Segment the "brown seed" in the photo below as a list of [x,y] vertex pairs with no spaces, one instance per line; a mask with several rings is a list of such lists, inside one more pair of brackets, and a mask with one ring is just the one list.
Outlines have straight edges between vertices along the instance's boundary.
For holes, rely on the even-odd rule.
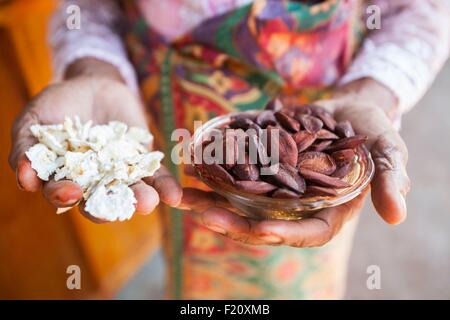
[[331,155],[335,160],[337,162],[352,162],[356,155],[355,151],[352,149],[345,149],[337,151],[336,151],[331,154]]
[[281,101],[278,99],[273,99],[267,104],[265,108],[266,110],[270,110],[274,112],[277,112],[283,109],[283,105]]
[[351,124],[348,120],[344,120],[346,121],[342,121],[337,124],[335,130],[336,134],[343,138],[347,138],[351,137],[355,135],[355,133]]
[[250,125],[254,122],[247,118],[238,118],[229,123],[229,127],[233,129],[240,129],[247,130]]
[[302,130],[292,136],[297,146],[298,152],[301,152],[305,150],[313,144],[316,139],[315,135],[310,133],[305,130]]
[[268,153],[266,148],[260,139],[256,134],[252,134],[248,135],[248,146],[249,144],[248,150],[249,154],[254,154],[255,151],[257,153],[257,157],[258,163],[262,165],[266,165],[269,164],[270,160]]
[[243,119],[247,119],[253,122],[255,121],[256,117],[256,115],[251,113],[246,112],[242,112],[240,113],[235,113],[231,118],[232,122],[234,120]]
[[248,193],[255,194],[264,194],[272,191],[276,189],[277,189],[277,187],[269,183],[262,181],[236,181],[235,185],[238,189],[243,190]]
[[298,164],[298,169],[306,169],[310,170],[327,175],[331,175],[336,169],[336,164],[333,158],[329,155],[325,153],[319,152],[304,152],[299,155]]
[[300,173],[304,178],[305,179],[321,186],[335,188],[345,188],[350,186],[349,184],[343,181],[338,178],[328,176],[311,170],[304,169],[300,169]]
[[353,149],[366,142],[368,138],[367,136],[360,135],[356,135],[354,136],[340,139],[335,142],[327,148],[327,151],[331,151],[329,152],[345,149]]
[[199,175],[203,177],[208,180],[214,181],[220,183],[224,183],[233,185],[235,184],[235,180],[232,175],[231,175],[221,166],[217,164],[213,163],[214,164],[203,164],[197,165],[195,166],[198,171]]
[[278,189],[271,194],[272,198],[285,199],[297,199],[301,196],[300,195],[294,192],[287,189],[281,188]]
[[294,117],[295,113],[295,106],[290,104],[289,102],[283,104],[283,109],[279,110],[278,110],[275,112],[281,111],[287,115],[291,117]]
[[317,133],[323,126],[323,122],[318,118],[313,116],[307,115],[300,115],[298,120],[306,131],[313,134]]
[[320,187],[322,186],[309,185],[306,190],[306,194],[313,196],[335,196],[338,194],[336,190],[332,188]]
[[265,179],[269,182],[274,184],[280,187],[287,188],[298,193],[303,193],[305,189],[305,186],[298,183],[301,180],[296,179],[295,175],[292,175],[292,171],[283,164],[281,163],[276,173],[272,175],[260,176]]
[[261,128],[265,128],[270,125],[273,126],[277,125],[277,122],[275,117],[273,111],[267,110],[265,110],[261,112],[257,115],[256,122]]
[[239,179],[242,180],[247,180],[254,181],[258,180],[259,176],[259,169],[257,165],[256,164],[252,164],[250,163],[248,155],[246,153],[245,158],[245,163],[243,164],[236,164],[232,169],[233,174]]
[[337,124],[336,120],[333,117],[329,112],[322,108],[317,106],[312,110],[314,110],[314,114],[323,122],[324,126],[328,128],[329,130],[334,131]]
[[275,115],[276,120],[280,123],[283,128],[291,132],[298,132],[300,129],[300,125],[298,121],[282,112],[276,112]]
[[325,140],[323,141],[322,141],[315,143],[308,148],[307,150],[320,152],[324,151],[327,147],[331,145],[333,141],[331,140]]
[[307,115],[312,115],[312,109],[310,105],[301,105],[296,107],[294,118],[297,120],[299,120],[300,115],[306,114]]
[[289,165],[284,165],[284,167],[294,178],[298,186],[298,188],[295,192],[302,193],[305,191],[306,187],[306,183],[299,173],[297,168]]
[[343,178],[349,174],[352,169],[352,163],[350,162],[346,162],[344,163],[339,163],[336,170],[332,175],[334,177],[342,179]]
[[233,168],[237,161],[238,157],[238,145],[236,139],[236,132],[232,129],[226,129],[225,132],[223,148],[223,155],[224,157],[223,162],[225,169],[229,170],[229,169]]
[[[213,129],[205,133],[202,138],[202,143],[198,142],[194,144],[195,150],[194,157],[194,162],[210,162],[210,163],[214,162],[219,163],[219,162],[223,163],[224,159],[223,150],[222,153],[222,158],[220,158],[220,155],[216,155],[216,150],[222,146],[223,148],[224,141],[223,136],[224,138],[226,129],[223,128],[219,129]],[[198,157],[197,160],[195,157]]]
[[[296,166],[297,162],[298,156],[297,144],[289,133],[284,130],[269,126],[267,129],[268,138],[267,136],[267,150],[270,156],[273,155],[272,151],[278,150],[279,156],[279,162],[288,164],[292,166]],[[278,140],[276,135],[274,135],[276,129],[278,132]]]
[[335,134],[332,132],[325,129],[320,129],[322,130],[319,130],[316,136],[318,140],[336,140],[340,138]]
[[260,137],[263,131],[263,130],[258,124],[254,123],[250,124],[247,130],[247,134],[249,134],[248,130],[254,130],[254,131],[258,137]]
[[203,161],[203,152],[206,147],[214,141],[215,140],[211,137],[202,137],[202,141],[200,142],[196,142],[194,145],[194,154],[191,155],[193,161],[195,164],[195,157],[198,156],[202,163]]

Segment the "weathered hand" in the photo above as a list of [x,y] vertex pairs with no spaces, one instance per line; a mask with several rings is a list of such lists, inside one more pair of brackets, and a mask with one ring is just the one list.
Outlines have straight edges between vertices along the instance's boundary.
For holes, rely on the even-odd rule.
[[388,106],[390,102],[379,98],[386,92],[378,93],[383,89],[372,80],[367,79],[351,85],[339,92],[333,100],[317,102],[332,112],[337,120],[349,120],[358,134],[367,135],[369,139],[367,143],[372,155],[375,165],[375,175],[371,185],[371,194],[373,203],[380,216],[389,224],[399,224],[406,218],[407,212],[405,197],[410,189],[410,182],[406,170],[408,155],[407,147],[387,115],[394,116],[395,109]]
[[[66,116],[72,117],[78,115],[82,121],[92,120],[96,123],[106,123],[111,120],[117,120],[132,126],[147,127],[146,118],[141,102],[119,79],[107,76],[83,76],[78,76],[48,87],[35,97],[24,109],[13,125],[12,134],[12,140],[13,144],[9,159],[10,165],[16,172],[18,185],[23,190],[33,192],[37,191],[42,187],[43,194],[50,203],[59,208],[72,206],[80,201],[82,197],[82,189],[75,183],[67,180],[43,182],[37,176],[25,154],[29,147],[36,143],[36,139],[31,135],[30,126],[34,124],[51,124],[62,123]],[[161,168],[153,177],[144,179],[132,186],[137,200],[136,211],[143,214],[148,214],[157,206],[160,200],[170,205],[175,206],[180,202],[182,190],[176,181],[165,168]],[[96,222],[101,222],[96,219],[82,211],[87,217]]]
[[[385,101],[381,98],[386,94],[379,85],[368,82],[368,86],[375,85],[368,96],[365,91],[362,100],[358,90],[353,91],[348,87],[337,93],[335,98],[317,102],[333,113],[337,120],[349,120],[358,134],[368,135],[369,139],[367,144],[371,151],[376,167],[376,174],[371,185],[372,199],[376,209],[382,218],[390,224],[396,224],[402,222],[406,216],[406,206],[404,197],[409,190],[409,180],[406,173],[407,149],[399,135],[393,127],[382,106],[377,105],[376,101]],[[360,196],[345,204],[332,208],[321,210],[309,218],[298,221],[279,221],[275,220],[259,221],[248,219],[233,213],[234,210],[225,199],[213,192],[205,192],[197,189],[185,188],[183,192],[183,198],[180,206],[185,209],[192,210],[197,217],[198,221],[210,229],[233,239],[251,244],[287,245],[298,247],[320,246],[326,243],[336,235],[343,225],[360,211],[368,190],[364,191]],[[362,84],[358,83],[357,88]]]

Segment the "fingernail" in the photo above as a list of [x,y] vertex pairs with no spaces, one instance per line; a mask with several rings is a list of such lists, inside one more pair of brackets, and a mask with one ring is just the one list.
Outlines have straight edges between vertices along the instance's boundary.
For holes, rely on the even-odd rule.
[[280,237],[273,235],[261,235],[260,234],[259,239],[269,244],[278,244],[282,243],[282,239]]
[[224,235],[227,233],[226,230],[221,227],[213,225],[206,225],[207,228],[217,233]]

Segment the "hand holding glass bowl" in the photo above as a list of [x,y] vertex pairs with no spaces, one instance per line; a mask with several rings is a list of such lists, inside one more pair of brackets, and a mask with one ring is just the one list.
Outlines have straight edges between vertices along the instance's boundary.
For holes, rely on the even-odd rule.
[[[382,109],[373,104],[360,102],[356,99],[335,98],[330,100],[318,102],[333,114],[338,122],[346,120],[350,121],[358,134],[368,136],[368,140],[364,147],[359,148],[353,164],[353,168],[344,181],[349,181],[350,187],[339,189],[336,196],[303,196],[296,199],[275,199],[262,195],[250,195],[226,184],[211,183],[208,179],[200,178],[216,192],[207,192],[190,188],[185,188],[181,207],[195,212],[201,222],[208,228],[236,240],[251,244],[281,244],[299,247],[321,246],[334,237],[345,223],[359,212],[369,188],[365,188],[373,175],[372,188],[372,200],[378,212],[385,221],[392,224],[400,223],[406,216],[404,197],[409,189],[409,182],[405,168],[407,153],[405,145]],[[224,116],[212,120],[203,126],[202,135],[206,131],[224,125],[230,121],[230,116]],[[196,132],[194,140],[200,138],[200,130]],[[368,152],[366,147],[371,150],[372,158]]]
[[[232,132],[230,125],[236,130],[236,123],[242,122],[243,127],[237,129],[247,130],[249,123],[261,131],[276,127],[268,124],[278,125],[278,129],[293,135],[305,136],[298,141],[298,147],[292,152],[299,153],[300,157],[295,154],[295,159],[301,159],[303,154],[307,158],[311,155],[320,156],[316,159],[306,159],[309,164],[315,161],[322,162],[320,155],[326,156],[327,160],[331,161],[334,169],[329,174],[329,178],[341,181],[348,186],[341,188],[334,188],[326,183],[316,183],[306,179],[307,188],[302,192],[291,190],[282,183],[277,183],[270,174],[258,176],[249,180],[233,173],[233,169],[229,170],[230,174],[229,179],[218,179],[220,173],[226,175],[225,165],[193,164],[201,180],[217,193],[226,198],[234,208],[238,209],[241,215],[255,219],[272,219],[295,220],[310,216],[314,212],[318,210],[339,205],[354,199],[367,187],[374,173],[374,166],[370,154],[365,146],[361,144],[354,148],[346,147],[332,148],[341,140],[354,135],[351,125],[347,121],[341,124],[349,126],[348,132],[341,132],[341,139],[328,130],[334,130],[336,123],[331,124],[332,128],[326,127],[319,119],[309,115],[313,109],[327,112],[321,108],[304,106],[298,109],[298,117],[308,113],[307,117],[312,117],[320,121],[320,128],[312,129],[317,132],[309,133],[299,122],[295,131],[279,124],[266,119],[275,119],[274,114],[288,117],[292,120],[296,121],[294,117],[289,117],[289,111],[274,112],[270,111],[253,111],[234,113],[214,118],[206,123],[194,133],[191,149],[193,155],[197,147],[205,147],[205,137],[209,138],[212,130],[226,128]],[[330,156],[334,152],[342,150],[351,151],[350,157],[339,162],[337,167],[334,158]],[[259,184],[262,188],[266,187],[268,192],[257,192],[244,188],[248,184]],[[331,176],[341,168],[342,175]],[[280,159],[281,166],[291,166]],[[251,163],[259,170],[256,159]],[[319,137],[319,133],[325,132],[326,137]],[[301,163],[295,163],[296,167],[301,167]],[[246,158],[248,158],[248,139],[247,148]],[[269,117],[265,116],[265,112],[269,113]],[[317,192],[307,192],[313,189]]]

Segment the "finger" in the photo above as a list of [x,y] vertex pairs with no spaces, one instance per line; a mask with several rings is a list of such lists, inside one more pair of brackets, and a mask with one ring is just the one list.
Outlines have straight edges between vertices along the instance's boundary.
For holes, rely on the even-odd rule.
[[148,185],[141,181],[131,186],[137,201],[136,206],[136,212],[144,215],[149,214],[154,211],[158,204],[160,199],[158,194],[156,190],[152,187]]
[[180,203],[182,196],[183,191],[177,180],[173,176],[168,169],[163,166],[151,177],[143,178],[144,182],[154,187],[159,194],[161,201],[173,207],[177,207]]
[[256,245],[266,244],[265,240],[254,237],[252,229],[257,222],[240,216],[233,212],[224,208],[213,207],[207,209],[200,214],[200,221],[206,228],[237,241],[244,243]]
[[405,198],[410,189],[410,181],[406,173],[407,152],[406,147],[397,132],[389,132],[382,135],[373,146],[371,151],[375,166],[375,175],[372,184],[372,200],[377,211],[384,220],[390,224],[398,224],[404,221],[407,215],[407,210]]
[[253,226],[252,231],[255,237],[266,241],[267,244],[281,244],[296,247],[315,247],[324,245],[332,239],[341,229],[345,223],[359,213],[363,205],[367,190],[365,190],[357,197],[351,201],[336,207],[329,208],[322,210],[308,218],[296,221],[272,220],[263,221]]
[[16,181],[19,188],[25,191],[34,192],[38,191],[42,185],[42,181],[38,177],[36,171],[32,168],[31,163],[28,159],[24,153],[17,162],[16,173]]
[[203,223],[207,228],[231,238],[243,242],[251,244],[280,245],[287,245],[297,247],[313,247],[323,245],[335,236],[342,227],[344,223],[350,219],[361,210],[367,191],[366,189],[363,193],[353,200],[340,206],[322,210],[309,218],[297,221],[271,220],[258,221],[244,218],[239,216],[228,210],[221,208],[211,208],[206,210],[201,214]]
[[12,129],[12,146],[9,157],[9,163],[12,169],[16,171],[16,179],[19,187],[26,191],[34,192],[40,189],[42,182],[37,176],[36,172],[32,169],[30,161],[26,157],[25,152],[36,143],[36,139],[32,135],[30,129],[31,125],[38,123],[38,119],[34,112],[29,111],[22,114],[14,123]]
[[56,181],[52,180],[44,184],[43,190],[43,194],[46,199],[53,205],[58,208],[71,207],[78,203],[82,198],[82,191],[81,187],[77,184],[71,181],[66,180]]
[[230,208],[230,204],[226,199],[214,192],[210,192],[204,191],[194,188],[183,188],[181,203],[177,207],[184,210],[190,210],[198,212],[202,212],[210,208],[215,207]]

